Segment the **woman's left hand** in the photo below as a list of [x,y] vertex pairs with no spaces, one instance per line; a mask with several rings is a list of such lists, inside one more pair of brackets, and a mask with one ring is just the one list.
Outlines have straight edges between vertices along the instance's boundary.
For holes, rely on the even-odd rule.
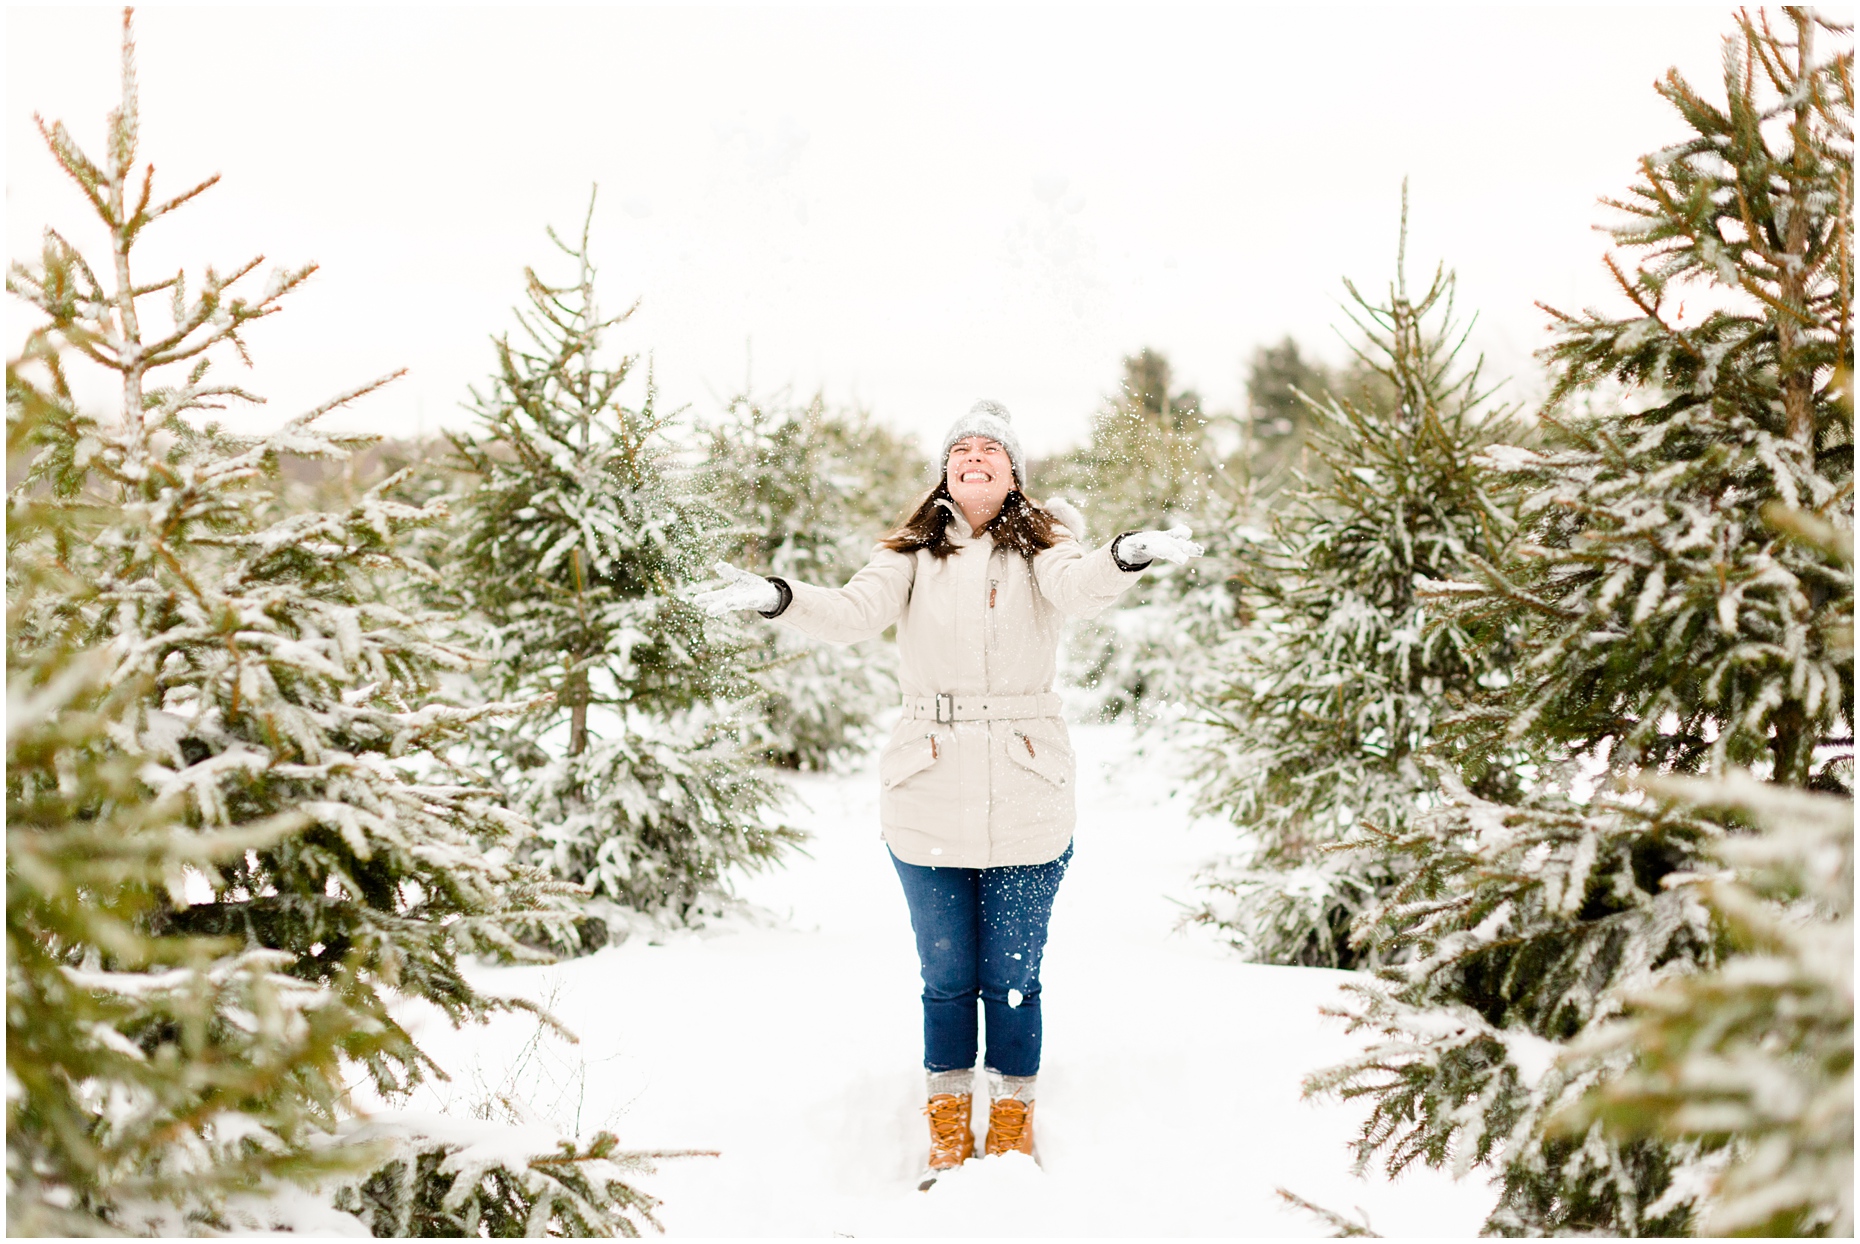
[[1190,539],[1191,529],[1186,526],[1177,526],[1165,531],[1148,530],[1130,533],[1119,538],[1116,556],[1125,563],[1133,565],[1158,560],[1181,564],[1204,553],[1203,547]]

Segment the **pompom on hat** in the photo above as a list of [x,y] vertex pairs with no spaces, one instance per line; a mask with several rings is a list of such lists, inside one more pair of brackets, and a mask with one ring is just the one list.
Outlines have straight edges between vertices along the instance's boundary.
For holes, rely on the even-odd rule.
[[943,439],[941,458],[946,468],[951,449],[958,440],[973,436],[984,437],[998,442],[1009,456],[1016,486],[1025,490],[1024,462],[1020,442],[1012,426],[1010,412],[998,402],[985,399],[976,402],[967,414],[953,423]]

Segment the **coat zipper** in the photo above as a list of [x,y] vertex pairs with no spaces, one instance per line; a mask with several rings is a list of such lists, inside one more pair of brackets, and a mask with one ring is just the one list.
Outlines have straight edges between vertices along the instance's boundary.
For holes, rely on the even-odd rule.
[[1023,732],[1015,731],[1016,735],[1020,738],[1030,757],[1037,758],[1034,746],[1030,737]]
[[989,588],[983,628],[982,672],[985,686],[992,687],[992,651],[994,647],[998,617],[995,611],[999,578],[995,571],[994,559],[1003,552],[998,547],[990,550],[984,569]]
[[939,759],[939,752],[937,738],[936,734],[932,733],[927,736],[930,742],[930,748],[933,762]]

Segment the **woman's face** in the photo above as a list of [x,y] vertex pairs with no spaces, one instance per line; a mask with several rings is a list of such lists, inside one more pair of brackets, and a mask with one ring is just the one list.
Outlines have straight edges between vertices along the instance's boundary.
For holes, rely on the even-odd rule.
[[952,446],[946,464],[946,479],[948,491],[972,526],[978,526],[993,518],[1014,486],[1012,466],[1008,453],[998,442],[984,437],[974,436],[959,440]]

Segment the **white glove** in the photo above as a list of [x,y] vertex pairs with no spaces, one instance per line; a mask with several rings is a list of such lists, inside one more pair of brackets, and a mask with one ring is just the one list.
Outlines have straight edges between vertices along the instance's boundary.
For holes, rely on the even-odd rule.
[[782,603],[779,589],[766,578],[734,567],[724,562],[717,562],[714,567],[716,574],[727,582],[725,586],[695,594],[693,603],[711,615],[720,617],[734,611],[749,610],[766,613],[775,609]]
[[1141,531],[1121,536],[1116,548],[1117,555],[1124,563],[1133,565],[1159,560],[1180,564],[1203,554],[1203,547],[1190,539],[1191,531],[1187,526],[1177,526],[1165,531]]

